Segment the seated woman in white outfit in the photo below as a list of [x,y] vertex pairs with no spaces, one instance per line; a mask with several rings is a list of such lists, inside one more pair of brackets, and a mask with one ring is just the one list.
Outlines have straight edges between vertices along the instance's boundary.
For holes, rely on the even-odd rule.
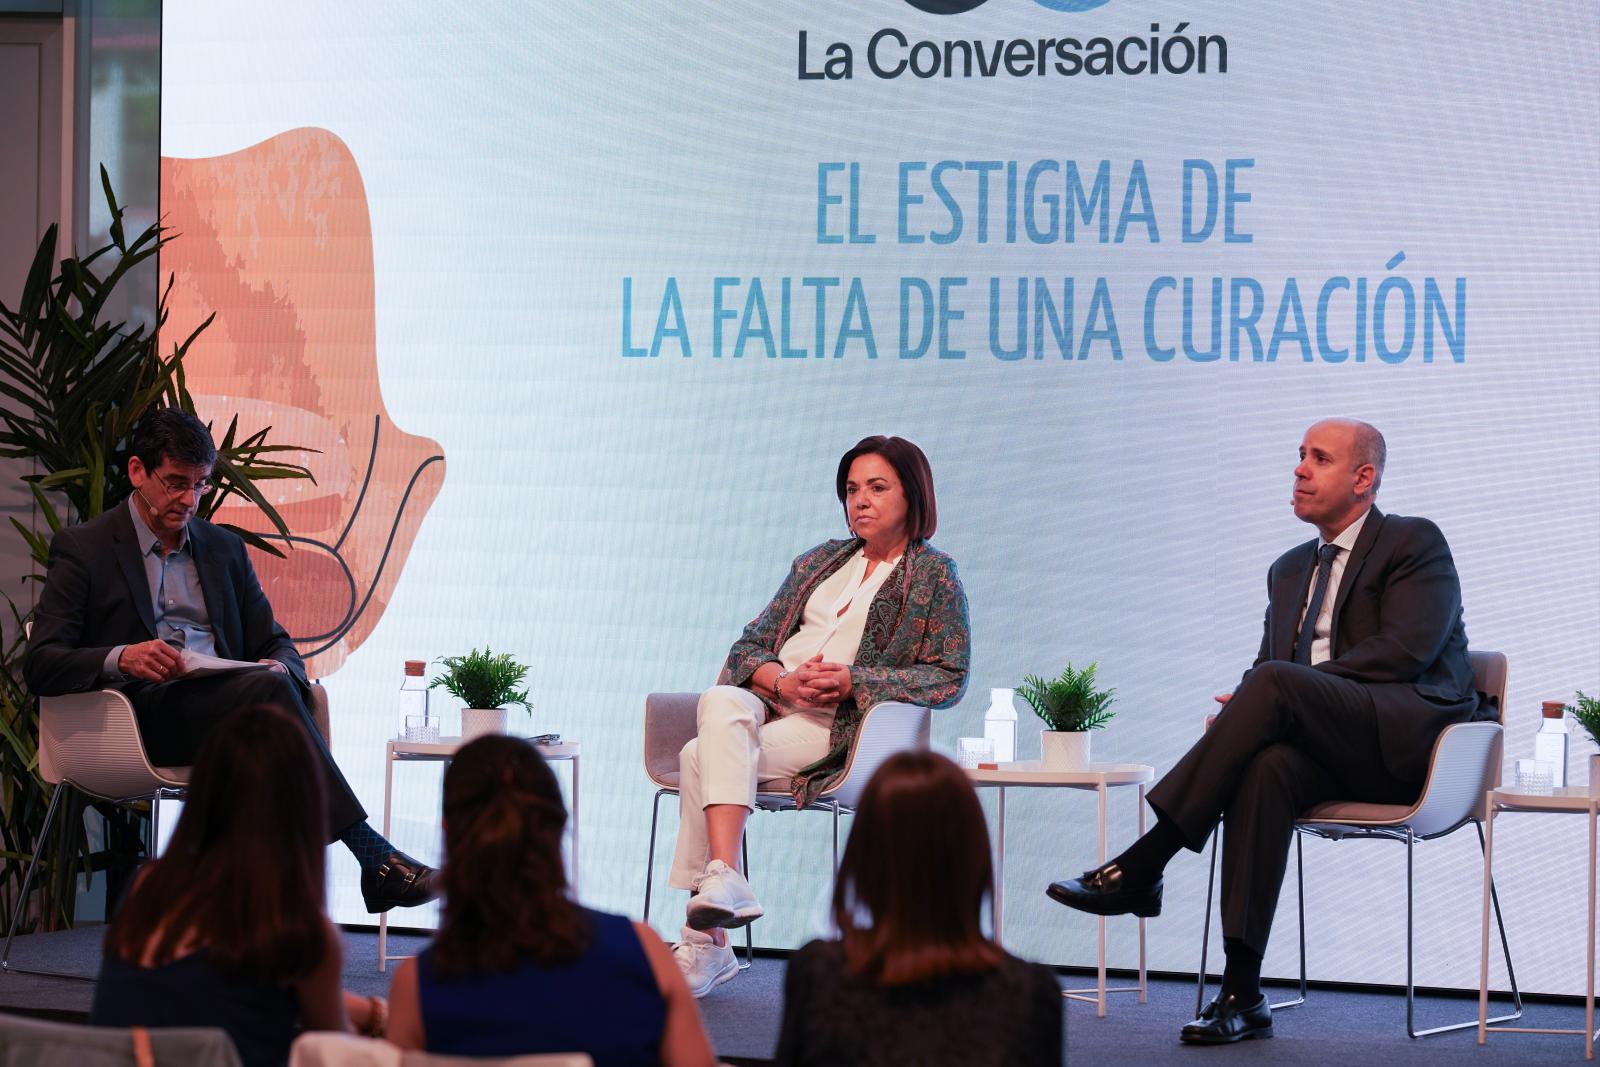
[[872,436],[860,441],[839,460],[835,487],[853,537],[825,542],[798,557],[774,598],[733,645],[717,685],[703,694],[698,704],[698,736],[680,754],[680,825],[669,885],[693,891],[683,932],[674,953],[693,993],[700,997],[738,972],[725,932],[759,918],[763,910],[738,867],[740,842],[760,781],[786,777],[801,807],[839,780],[861,716],[878,702],[895,701],[939,708],[957,703],[966,687],[970,643],[966,600],[953,561],[927,543],[938,525],[933,480],[926,457],[916,445],[899,437]]

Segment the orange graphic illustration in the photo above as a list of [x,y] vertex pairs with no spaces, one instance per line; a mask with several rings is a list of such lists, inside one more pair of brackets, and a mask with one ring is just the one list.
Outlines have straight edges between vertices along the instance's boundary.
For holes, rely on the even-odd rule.
[[[270,440],[320,450],[301,458],[316,478],[260,483],[291,531],[292,548],[283,560],[252,550],[252,559],[278,618],[294,638],[313,676],[328,676],[370,634],[388,603],[424,516],[443,484],[445,465],[439,444],[397,428],[384,406],[378,377],[371,226],[363,182],[348,147],[327,130],[307,128],[290,131],[233,154],[201,159],[162,158],[160,203],[167,223],[180,235],[162,255],[161,273],[174,275],[166,337],[184,338],[214,310],[217,316],[184,360],[188,384],[200,414],[219,436],[237,412],[240,436],[271,426]],[[250,506],[229,502],[215,519],[259,531],[264,524]]]

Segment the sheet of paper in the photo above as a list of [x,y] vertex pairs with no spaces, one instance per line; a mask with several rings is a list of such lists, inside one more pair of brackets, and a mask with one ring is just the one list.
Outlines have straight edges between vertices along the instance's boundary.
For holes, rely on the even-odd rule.
[[225,659],[200,653],[185,649],[181,652],[185,677],[199,677],[249,669],[268,669],[268,665],[256,662]]

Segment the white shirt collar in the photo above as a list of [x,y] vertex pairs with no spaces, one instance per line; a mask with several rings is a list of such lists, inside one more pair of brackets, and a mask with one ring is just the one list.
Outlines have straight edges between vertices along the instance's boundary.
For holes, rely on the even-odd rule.
[[1330,542],[1323,541],[1319,535],[1319,548],[1325,544],[1332,544],[1339,548],[1346,554],[1351,552],[1371,511],[1371,505]]

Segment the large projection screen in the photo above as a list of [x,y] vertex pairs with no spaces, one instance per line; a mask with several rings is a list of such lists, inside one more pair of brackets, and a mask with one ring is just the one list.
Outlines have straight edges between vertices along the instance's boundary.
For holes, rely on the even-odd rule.
[[[1510,656],[1507,761],[1530,754],[1540,701],[1600,687],[1600,136],[1597,14],[1592,3],[1220,4],[1133,0],[714,2],[220,5],[168,0],[163,17],[161,211],[181,235],[167,251],[173,340],[216,312],[190,354],[190,384],[208,416],[315,448],[316,482],[277,489],[298,544],[288,563],[256,557],[270,596],[333,698],[335,754],[377,820],[403,662],[492,646],[530,662],[535,714],[513,724],[582,742],[581,895],[594,906],[640,914],[651,794],[640,757],[644,695],[711,685],[728,646],[804,548],[844,531],[831,483],[838,455],[866,433],[904,434],[929,453],[940,494],[937,545],[957,559],[970,601],[974,655],[966,699],[933,719],[936,747],[980,731],[989,689],[1092,661],[1117,692],[1117,718],[1094,739],[1097,758],[1170,767],[1256,651],[1269,561],[1314,533],[1290,514],[1290,482],[1301,431],[1319,415],[1351,414],[1384,429],[1390,450],[1379,506],[1437,521],[1460,567],[1471,644]],[[1403,982],[1404,849],[1314,842],[1304,854],[1313,978]],[[1092,963],[1096,924],[1045,900],[1044,885],[1096,862],[1093,794],[1031,791],[1008,804],[1006,946],[1052,964]],[[1523,988],[1575,994],[1584,980],[1575,931],[1542,916],[1581,910],[1584,833],[1579,821],[1515,816],[1496,835],[1509,928]],[[759,943],[793,947],[824,929],[829,820],[783,813],[752,820],[752,877],[768,908]],[[1481,864],[1471,830],[1419,849],[1419,984],[1475,985]],[[1207,865],[1186,853],[1169,870],[1166,915],[1149,925],[1152,968],[1194,970]],[[438,858],[438,766],[398,768],[393,839],[422,857]],[[338,921],[364,922],[354,864],[335,850],[329,900]],[[1267,972],[1294,971],[1291,871]],[[1134,834],[1134,794],[1112,795],[1112,849]],[[1134,964],[1135,926],[1110,924],[1111,965]],[[668,892],[655,921],[671,937],[684,895]],[[1569,767],[1580,783],[1591,744],[1578,734]],[[1036,723],[1023,711],[1021,755],[1037,754]]]

